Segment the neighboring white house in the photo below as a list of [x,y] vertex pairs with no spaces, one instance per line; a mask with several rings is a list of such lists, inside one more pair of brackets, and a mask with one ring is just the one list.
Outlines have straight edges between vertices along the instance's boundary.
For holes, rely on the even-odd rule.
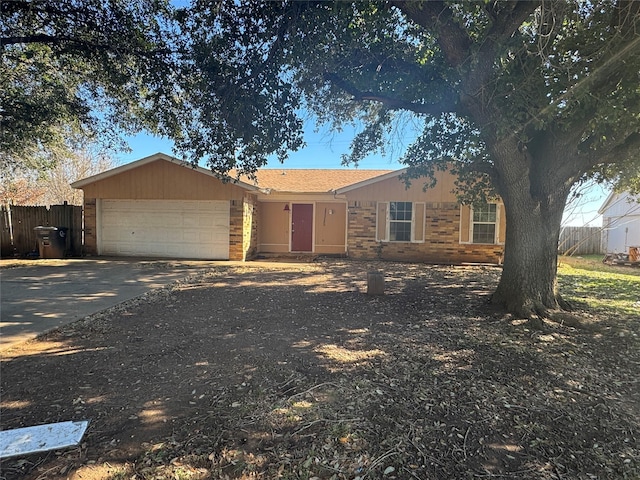
[[640,196],[632,196],[628,192],[618,193],[612,192],[605,201],[598,211],[603,217],[603,226],[602,241],[605,251],[611,253],[628,253],[628,247],[640,247]]

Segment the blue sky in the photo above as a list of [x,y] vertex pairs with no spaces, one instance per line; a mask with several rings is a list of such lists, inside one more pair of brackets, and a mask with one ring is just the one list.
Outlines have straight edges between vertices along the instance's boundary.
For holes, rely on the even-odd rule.
[[[355,128],[349,128],[340,133],[333,133],[327,128],[322,129],[318,132],[313,132],[314,126],[309,122],[305,127],[305,139],[307,146],[300,151],[291,153],[284,166],[288,168],[354,168],[342,166],[341,161],[342,154],[348,153],[351,140],[356,133]],[[124,164],[137,160],[158,152],[173,154],[173,142],[167,139],[158,138],[145,134],[126,138],[132,151],[117,155],[118,162]],[[404,151],[401,145],[384,157],[379,155],[371,156],[357,166],[361,169],[398,169],[404,167],[398,161]],[[273,158],[265,168],[280,168],[284,165]]]
[[584,225],[602,227],[602,217],[598,214],[598,210],[602,205],[612,190],[599,185],[594,185],[588,189],[578,203],[575,209],[570,212],[568,207],[565,211],[564,225],[569,226],[582,226]]
[[[349,151],[349,147],[351,140],[356,133],[356,129],[347,129],[341,133],[331,133],[328,128],[322,129],[318,133],[313,132],[313,126],[309,124],[305,138],[307,145],[304,149],[290,154],[290,158],[282,165],[275,158],[268,163],[267,168],[351,168],[341,165],[341,156]],[[572,208],[572,212],[565,212],[564,226],[580,226],[584,225],[601,226],[601,217],[596,213],[610,192],[599,186],[594,186],[586,191],[576,206]],[[145,134],[140,134],[136,136],[127,138],[132,152],[122,153],[116,157],[119,164],[125,164],[159,152],[173,154],[173,142],[167,139],[158,138]],[[398,161],[404,150],[401,145],[384,157],[379,155],[371,156],[359,163],[358,168],[363,169],[398,169],[404,167]]]

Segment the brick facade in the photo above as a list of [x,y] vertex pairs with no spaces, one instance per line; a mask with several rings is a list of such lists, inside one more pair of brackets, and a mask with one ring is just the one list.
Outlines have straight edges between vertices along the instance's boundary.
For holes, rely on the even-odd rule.
[[350,201],[348,205],[348,255],[353,258],[394,260],[457,264],[469,262],[478,263],[501,263],[503,245],[460,244],[460,206],[454,203],[426,203],[426,218],[425,241],[420,243],[404,242],[376,242],[376,202]]
[[[460,208],[452,191],[455,185],[455,177],[448,172],[437,172],[437,185],[424,190],[419,182],[409,187],[399,178],[400,172],[382,171],[359,172],[314,170],[310,171],[270,172],[263,186],[275,184],[273,189],[257,191],[248,184],[223,183],[203,169],[184,168],[169,157],[161,154],[139,160],[135,166],[118,167],[108,174],[73,184],[84,191],[84,254],[97,255],[97,198],[122,199],[213,201],[229,201],[229,259],[239,261],[251,259],[263,248],[270,253],[287,253],[290,249],[292,222],[289,206],[299,203],[314,206],[313,222],[314,252],[320,254],[344,254],[356,258],[455,263],[468,262],[500,262],[503,246],[462,243],[469,239],[470,207]],[[387,209],[391,201],[412,202],[416,207],[412,213],[422,219],[415,223],[412,237],[424,242],[376,242],[376,228],[385,237]],[[501,222],[497,238],[503,239],[504,216],[497,215]],[[385,222],[377,223],[378,207]],[[343,185],[330,191],[329,185]],[[352,183],[346,184],[345,174]]]
[[244,201],[238,200],[230,200],[229,252],[229,259],[242,261],[244,258]]
[[97,255],[97,219],[96,198],[84,198],[84,208],[83,212],[84,218],[84,236],[83,255],[88,255],[90,256]]
[[[460,207],[454,203],[427,203],[425,211],[426,217],[425,243],[395,242],[376,242],[376,217],[377,203],[373,201],[349,201],[348,206],[348,214],[347,255],[353,258],[364,259],[378,259],[458,264],[467,262],[488,263],[501,263],[503,245],[487,245],[460,243]],[[231,200],[230,207],[229,259],[242,261],[254,258],[257,252],[258,238],[257,232],[258,218],[257,197],[253,194],[246,194],[243,200]],[[84,255],[97,255],[96,198],[86,198],[84,204]]]
[[348,201],[348,207],[347,255],[354,258],[380,258],[379,251],[381,243],[376,241],[376,202]]

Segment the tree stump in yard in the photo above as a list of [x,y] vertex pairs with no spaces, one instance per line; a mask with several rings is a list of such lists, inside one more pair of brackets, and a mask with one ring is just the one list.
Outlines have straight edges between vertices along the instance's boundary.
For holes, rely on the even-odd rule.
[[378,271],[372,271],[367,273],[367,295],[384,295],[384,277],[382,273]]

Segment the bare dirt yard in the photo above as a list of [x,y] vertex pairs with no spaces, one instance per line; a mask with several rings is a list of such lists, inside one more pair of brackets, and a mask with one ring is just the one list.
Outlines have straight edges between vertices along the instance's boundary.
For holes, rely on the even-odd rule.
[[[91,420],[86,435],[76,448],[3,460],[1,477],[6,480],[23,479],[284,479],[640,479],[640,315],[577,312],[584,319],[581,328],[551,323],[544,331],[529,331],[524,323],[491,308],[487,300],[501,273],[496,267],[454,267],[326,259],[314,263],[250,264],[243,266],[222,266],[87,318],[2,353],[2,429],[69,420]],[[367,271],[384,271],[386,292],[382,297],[366,295]]]

